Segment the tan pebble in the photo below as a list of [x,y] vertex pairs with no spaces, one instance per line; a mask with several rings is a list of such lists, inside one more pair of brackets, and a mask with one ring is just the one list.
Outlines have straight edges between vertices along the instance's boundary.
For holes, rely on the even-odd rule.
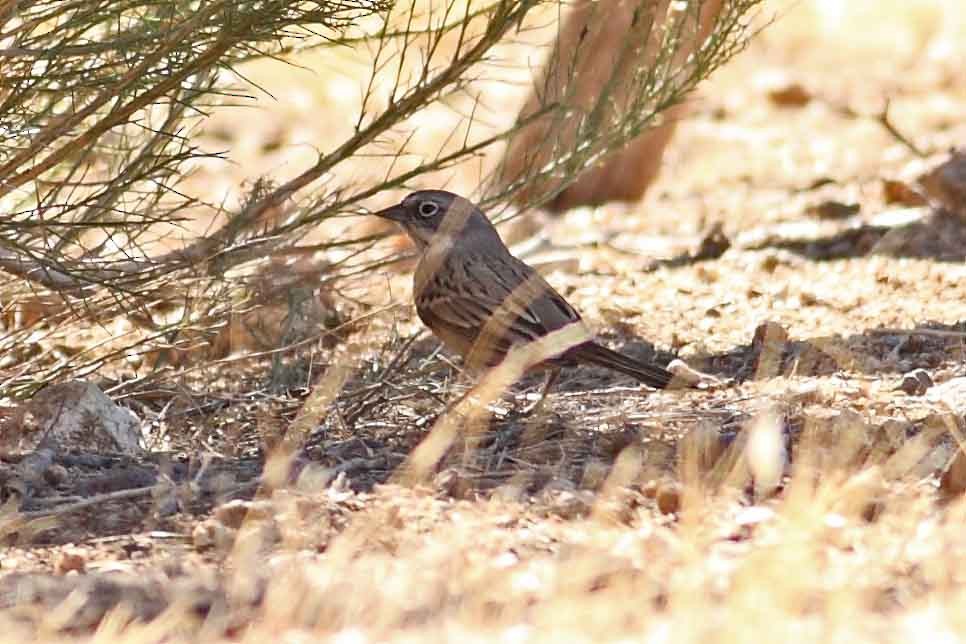
[[218,506],[213,513],[213,517],[227,527],[236,529],[240,527],[245,520],[264,520],[269,518],[273,515],[271,503],[266,501],[255,501],[233,500]]
[[593,504],[593,495],[585,491],[578,491],[574,492],[566,491],[551,493],[549,501],[551,506],[551,513],[564,519],[573,519],[585,516],[591,511]]
[[57,573],[62,575],[71,572],[84,572],[86,565],[86,558],[82,551],[74,549],[65,549],[60,552],[56,561],[55,568]]
[[211,548],[225,549],[233,542],[236,531],[228,528],[222,523],[214,519],[207,519],[198,523],[194,528],[192,532],[192,541],[196,550],[205,550]]
[[472,498],[473,494],[473,488],[471,480],[464,472],[457,468],[451,467],[443,470],[436,475],[433,480],[433,486],[440,494],[456,499],[463,499]]

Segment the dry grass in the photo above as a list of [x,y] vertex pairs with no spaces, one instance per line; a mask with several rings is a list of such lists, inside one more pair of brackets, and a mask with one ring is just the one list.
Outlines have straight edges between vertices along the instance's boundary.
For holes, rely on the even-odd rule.
[[[128,534],[65,546],[10,547],[3,555],[2,572],[67,571],[65,551],[79,556],[88,572],[105,572],[144,591],[120,593],[132,603],[111,612],[110,592],[85,590],[71,573],[58,580],[60,590],[19,591],[19,605],[0,614],[10,641],[331,641],[341,644],[420,641],[641,641],[664,642],[960,640],[966,635],[966,501],[942,493],[937,478],[962,436],[966,391],[954,387],[966,369],[966,267],[955,258],[964,223],[921,222],[883,232],[870,226],[903,206],[885,203],[883,178],[909,180],[966,138],[966,20],[957,0],[814,2],[769,4],[780,17],[741,57],[709,83],[676,135],[660,180],[642,205],[571,212],[550,231],[555,242],[569,247],[551,279],[615,345],[619,338],[645,338],[710,371],[748,379],[717,391],[643,394],[597,372],[568,373],[546,416],[526,421],[500,411],[480,434],[465,433],[446,452],[442,472],[411,488],[385,482],[424,438],[444,403],[461,389],[424,340],[407,345],[400,338],[419,327],[407,307],[410,277],[404,271],[364,276],[342,286],[340,305],[361,317],[331,345],[319,349],[301,377],[323,383],[306,409],[298,398],[266,394],[254,412],[230,392],[251,389],[232,365],[215,365],[182,381],[194,410],[221,396],[224,411],[192,416],[166,427],[173,446],[243,455],[273,430],[319,425],[299,487],[265,494],[244,518],[204,520],[190,512],[149,525],[169,534]],[[267,67],[250,70],[279,100],[243,126],[221,115],[237,154],[235,170],[203,169],[192,181],[232,191],[247,174],[298,163],[299,150],[327,139],[336,115],[353,107],[352,65],[280,76]],[[653,258],[683,253],[719,221],[734,245],[719,260],[653,269]],[[768,362],[751,345],[755,327],[767,319],[782,325],[791,338]],[[921,397],[894,390],[904,372],[926,368],[938,385]],[[810,208],[824,201],[859,204],[859,214],[848,220],[818,219]],[[875,119],[888,97],[895,126],[928,154],[920,159]],[[779,106],[772,91],[800,84],[808,98],[801,106]],[[450,131],[430,121],[419,144],[431,152]],[[455,170],[450,187],[470,191],[480,168]],[[0,579],[0,604],[13,605],[14,573]],[[879,330],[929,328],[924,334]]]

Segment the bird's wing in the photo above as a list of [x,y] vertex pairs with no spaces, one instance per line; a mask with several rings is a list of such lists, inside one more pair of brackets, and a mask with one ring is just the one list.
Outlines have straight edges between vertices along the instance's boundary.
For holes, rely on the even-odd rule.
[[531,341],[580,320],[579,314],[532,268],[508,254],[503,257],[465,255],[452,260],[451,264],[427,280],[420,292],[416,293],[417,309],[421,317],[429,326],[442,325],[475,338],[486,328],[500,351],[506,352],[512,345]]

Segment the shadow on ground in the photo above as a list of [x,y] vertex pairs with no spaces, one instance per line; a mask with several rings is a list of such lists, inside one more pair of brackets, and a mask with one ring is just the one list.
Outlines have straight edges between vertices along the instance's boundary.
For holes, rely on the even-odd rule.
[[[725,384],[711,391],[684,390],[653,392],[618,374],[599,368],[567,368],[542,412],[527,417],[519,413],[526,395],[540,388],[541,375],[529,375],[478,421],[457,418],[456,431],[423,482],[448,496],[465,497],[494,492],[533,495],[547,489],[595,490],[604,483],[619,455],[630,447],[640,456],[639,479],[648,480],[671,474],[678,465],[681,438],[702,431],[724,449],[736,441],[764,405],[779,405],[781,428],[791,454],[797,436],[808,417],[791,383],[785,393],[764,393],[762,386],[777,379],[803,379],[837,374],[898,376],[912,369],[936,370],[966,364],[966,321],[951,325],[924,322],[912,329],[870,329],[854,335],[793,339],[774,324],[760,327],[752,342],[723,353],[688,360],[692,366],[721,378]],[[20,529],[7,539],[61,543],[148,529],[177,531],[179,523],[205,514],[228,499],[254,497],[263,485],[264,452],[273,444],[261,431],[274,423],[266,416],[274,412],[287,428],[311,392],[291,392],[263,410],[263,421],[232,440],[255,447],[236,457],[211,455],[210,448],[182,454],[152,453],[140,461],[112,455],[57,455],[54,461],[64,474],[57,480],[38,481],[23,501],[21,510],[29,512],[90,498],[99,499],[88,507],[59,515],[54,528]],[[428,338],[418,341],[397,341],[351,379],[316,421],[297,453],[290,481],[314,490],[333,483],[361,492],[390,480],[431,432],[448,405],[470,386],[459,371],[440,359],[436,342]],[[603,337],[603,342],[636,358],[663,364],[675,356],[639,339],[617,343]],[[920,432],[922,419],[903,425],[903,440]],[[833,417],[849,404],[835,398],[826,408]],[[863,427],[864,433],[877,436],[882,427]]]
[[858,225],[825,237],[801,239],[770,238],[749,248],[753,250],[776,248],[790,251],[812,260],[821,261],[862,257],[874,254],[922,259],[931,259],[944,262],[966,262],[966,223],[961,218],[943,211],[939,211],[922,220],[898,226]]

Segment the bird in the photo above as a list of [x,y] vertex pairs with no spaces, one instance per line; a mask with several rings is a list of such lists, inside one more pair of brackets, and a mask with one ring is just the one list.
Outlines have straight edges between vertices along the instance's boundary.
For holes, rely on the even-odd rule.
[[[372,214],[398,224],[414,243],[419,256],[414,275],[413,296],[418,317],[442,342],[445,347],[463,358],[464,366],[477,371],[498,365],[513,350],[570,327],[587,330],[578,311],[532,267],[511,254],[495,227],[480,209],[466,198],[446,190],[420,190],[409,194],[401,202]],[[607,368],[633,378],[656,390],[670,386],[675,375],[660,366],[632,358],[602,345],[588,332],[577,335],[583,339],[529,368],[549,369],[540,397],[532,408],[539,406],[558,379],[561,368],[589,364]]]

